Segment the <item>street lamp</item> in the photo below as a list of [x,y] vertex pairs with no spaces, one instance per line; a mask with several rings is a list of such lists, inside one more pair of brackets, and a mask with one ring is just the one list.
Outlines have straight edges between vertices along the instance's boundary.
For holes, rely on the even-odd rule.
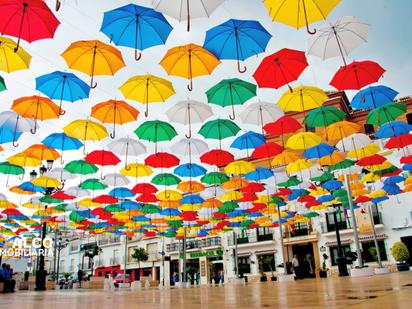
[[349,274],[347,268],[346,258],[343,255],[343,251],[341,243],[340,236],[339,227],[337,219],[337,212],[342,204],[333,204],[332,207],[334,208],[333,215],[335,226],[336,235],[337,243],[338,255],[337,262],[338,266],[339,276],[349,276]]
[[59,280],[60,262],[60,256],[62,249],[66,248],[68,246],[69,242],[69,240],[67,239],[63,242],[61,235],[58,239],[57,244],[55,244],[55,247],[57,251],[57,262],[56,279],[56,284],[58,284]]

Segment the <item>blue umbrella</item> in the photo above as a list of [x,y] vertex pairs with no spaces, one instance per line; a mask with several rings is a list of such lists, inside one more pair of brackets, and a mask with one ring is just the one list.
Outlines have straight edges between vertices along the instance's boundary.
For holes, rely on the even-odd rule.
[[164,208],[166,209],[162,209],[162,212],[161,210],[160,215],[165,216],[180,216],[181,212],[178,209],[174,208]]
[[230,147],[237,149],[243,150],[246,149],[254,149],[266,143],[266,139],[264,135],[251,131],[249,131],[237,137],[232,143]]
[[402,170],[407,171],[412,171],[412,164],[405,164],[404,166],[403,164]]
[[371,202],[377,204],[384,201],[389,199],[389,197],[387,196],[383,196],[381,197],[373,198],[372,197]]
[[137,222],[147,222],[151,220],[148,217],[144,216],[133,216],[132,219],[132,221]]
[[205,168],[197,164],[193,163],[185,163],[187,164],[182,164],[175,168],[174,173],[179,176],[184,177],[196,177],[205,175],[207,171]]
[[183,204],[200,204],[204,202],[204,199],[197,195],[187,195],[180,199],[180,202]]
[[257,167],[256,170],[246,174],[243,176],[248,180],[256,181],[260,180],[267,179],[273,176],[274,174],[272,170],[268,168]]
[[98,229],[105,228],[113,226],[112,225],[106,222],[100,222],[98,223],[92,224],[87,227],[90,229]]
[[210,29],[206,33],[205,41],[203,47],[209,50],[219,59],[228,59],[237,60],[238,71],[243,74],[246,70],[246,68],[242,69],[240,67],[240,62],[245,60],[252,56],[256,55],[265,51],[268,43],[272,36],[258,21],[248,20],[242,20],[230,19],[224,23]]
[[376,108],[389,103],[393,101],[396,96],[397,96],[398,92],[388,87],[384,86],[371,86],[358,92],[351,101],[350,106],[354,109],[363,110],[368,109],[368,110]]
[[249,216],[246,217],[251,218],[255,218],[263,216],[264,215],[260,212],[253,212],[247,215]]
[[311,159],[315,159],[321,158],[328,155],[332,154],[334,152],[335,148],[325,143],[322,143],[318,145],[307,149],[306,149],[303,154],[306,158]]
[[0,127],[0,144],[12,142],[15,143],[22,134],[22,132],[18,132],[4,127]]
[[67,136],[65,133],[53,133],[46,137],[42,142],[45,146],[56,149],[62,151],[61,157],[61,161],[62,165],[64,163],[63,156],[63,151],[70,150],[76,150],[82,147],[83,143],[77,139],[72,137]]
[[246,210],[244,209],[235,209],[235,210],[225,213],[230,217],[234,217],[243,216],[246,212]]
[[135,195],[131,190],[125,187],[119,187],[112,189],[109,193],[109,195],[119,199],[124,199],[132,197],[136,196]]
[[39,186],[37,186],[33,184],[30,182],[25,182],[21,184],[18,187],[23,190],[37,193],[41,193],[46,191],[46,188]]
[[232,227],[241,227],[241,223],[239,222],[232,222],[227,226]]
[[118,208],[122,209],[126,211],[141,209],[141,207],[140,203],[133,201],[127,200],[120,203]]
[[64,115],[66,113],[62,109],[62,101],[74,102],[89,97],[90,90],[90,86],[75,75],[67,72],[56,71],[51,73],[40,76],[36,78],[36,90],[39,90],[51,99],[60,100],[59,111],[60,115]]
[[322,195],[324,196],[320,196],[317,200],[318,202],[323,203],[329,202],[334,200],[335,198],[333,196],[329,195]]
[[173,28],[168,22],[162,14],[150,8],[140,6],[134,4],[130,4],[104,13],[103,23],[100,30],[110,38],[116,45],[130,47],[135,49],[135,60],[139,60],[141,57],[141,53],[138,54],[138,50],[144,51],[143,50],[150,47],[164,44]]
[[384,186],[382,188],[385,192],[389,194],[394,195],[401,193],[401,191],[400,187],[396,184],[384,184]]
[[387,138],[396,137],[405,134],[409,133],[412,129],[412,126],[404,122],[400,121],[394,121],[383,124],[380,128],[376,133],[375,136],[379,138]]
[[327,190],[330,191],[336,190],[340,189],[343,185],[343,183],[337,180],[331,179],[333,180],[326,181],[328,182],[323,183],[322,187]]
[[208,235],[208,231],[204,229],[200,231],[199,232],[197,236],[200,237],[204,237]]
[[400,183],[406,180],[405,179],[405,178],[401,176],[397,175],[396,176],[392,176],[385,179],[383,183],[385,184],[383,185],[397,185],[395,184]]

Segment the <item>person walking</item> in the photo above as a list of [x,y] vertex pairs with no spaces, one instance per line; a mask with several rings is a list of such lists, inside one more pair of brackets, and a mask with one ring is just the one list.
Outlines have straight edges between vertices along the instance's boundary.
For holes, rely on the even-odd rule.
[[292,264],[295,275],[295,279],[301,279],[300,275],[300,271],[299,262],[297,254],[294,254],[294,256],[292,260]]
[[81,289],[82,285],[83,275],[83,271],[79,268],[77,275],[78,275],[79,286]]

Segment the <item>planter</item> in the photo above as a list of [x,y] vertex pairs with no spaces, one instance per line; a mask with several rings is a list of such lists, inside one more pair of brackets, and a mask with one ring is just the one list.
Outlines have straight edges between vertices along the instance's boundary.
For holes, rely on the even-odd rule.
[[260,278],[260,282],[267,282],[267,276],[261,276]]
[[319,277],[322,278],[327,278],[327,271],[325,271],[321,270],[320,272],[319,270]]
[[277,278],[274,276],[272,276],[271,279],[272,283],[274,281],[277,281]]
[[28,290],[29,288],[29,282],[27,281],[22,281],[19,283],[18,290]]
[[389,269],[388,269],[384,267],[380,268],[375,268],[374,271],[375,275],[381,275],[390,273]]
[[400,272],[405,271],[409,271],[410,269],[410,267],[408,263],[397,263],[397,270]]
[[356,268],[350,269],[350,276],[353,277],[363,277],[372,276],[376,273],[374,273],[374,269],[371,267],[365,267],[363,268]]

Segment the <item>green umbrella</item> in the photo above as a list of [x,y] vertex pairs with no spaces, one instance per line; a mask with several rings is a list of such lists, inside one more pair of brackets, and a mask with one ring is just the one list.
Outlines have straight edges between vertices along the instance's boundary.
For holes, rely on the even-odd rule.
[[199,132],[204,138],[211,139],[218,139],[220,144],[220,150],[221,148],[221,140],[230,137],[235,136],[240,130],[237,124],[229,120],[223,119],[212,120],[207,122],[203,124],[199,131]]
[[183,226],[183,221],[181,220],[170,220],[166,222],[168,223],[170,227],[175,228],[179,228]]
[[147,121],[140,125],[134,132],[140,139],[155,143],[155,148],[156,148],[155,152],[157,152],[157,142],[165,141],[169,141],[173,139],[177,134],[177,133],[173,126],[166,122],[157,120],[152,121]]
[[211,172],[206,174],[201,178],[201,182],[210,185],[219,185],[227,181],[229,181],[229,177],[225,174],[220,172]]
[[282,198],[279,196],[270,196],[271,200],[269,203],[270,204],[278,204],[284,202],[283,198]]
[[242,105],[252,97],[256,96],[256,85],[237,78],[227,79],[223,80],[208,90],[207,90],[206,94],[209,102],[223,107],[230,106],[232,107],[232,113],[229,117],[233,120],[235,119],[235,112],[234,105]]
[[51,197],[48,195],[44,196],[39,199],[40,202],[48,204],[59,204],[63,201],[59,199],[55,199]]
[[25,171],[23,170],[25,169],[21,167],[16,165],[11,164],[7,162],[1,162],[0,165],[0,173],[8,175],[7,176],[6,182],[6,186],[8,185],[9,177],[9,175],[23,175]]
[[84,189],[93,190],[91,191],[99,190],[103,190],[107,188],[108,186],[100,182],[100,180],[96,178],[91,178],[82,182],[79,186],[80,188]]
[[73,211],[72,211],[69,216],[69,219],[74,222],[80,222],[87,219],[86,217],[82,216],[80,216],[77,212]]
[[373,171],[374,174],[377,175],[382,176],[388,174],[390,174],[398,170],[399,169],[395,166],[391,166],[391,167],[386,169]]
[[335,191],[332,194],[333,197],[338,198],[347,198],[347,191],[344,189],[339,189]]
[[329,170],[332,171],[338,170],[340,169],[344,169],[353,166],[355,164],[352,160],[346,159],[345,160],[329,167]]
[[[178,227],[182,226],[182,222],[181,224],[182,221],[169,221],[169,224],[171,227],[179,228]],[[172,231],[168,231],[167,233],[166,231],[165,237],[170,238],[174,238],[176,237],[176,233]],[[172,226],[172,224],[170,224],[170,222],[176,223],[174,222],[180,222],[180,225],[178,226]]]
[[367,124],[371,124],[375,125],[380,126],[386,123],[394,120],[403,114],[407,111],[407,107],[405,104],[399,103],[389,103],[389,104],[381,106],[375,109],[370,111],[367,117]]
[[153,214],[160,213],[161,211],[161,210],[158,206],[151,204],[143,204],[142,209],[141,207],[140,212],[141,212],[145,214]]
[[281,187],[289,187],[298,185],[303,181],[301,181],[295,176],[290,177],[286,182],[284,182],[278,183],[278,186]]
[[249,225],[254,224],[256,223],[252,220],[248,219],[249,220],[242,221],[240,225],[245,228],[249,227]]
[[342,121],[347,115],[341,110],[333,106],[322,106],[311,111],[306,115],[305,122],[307,126],[312,128],[319,127],[323,127],[327,126],[336,122]]
[[122,212],[126,211],[122,208],[120,208],[118,204],[110,204],[110,205],[103,207],[104,211],[110,212],[113,213]]
[[303,215],[303,216],[307,218],[311,218],[321,216],[316,212],[310,212]]
[[2,79],[4,78],[0,76],[0,92],[6,90],[7,90],[4,79]]
[[218,209],[218,212],[225,213],[230,212],[234,210],[239,207],[239,204],[235,202],[231,201],[225,201],[222,206],[221,205]]
[[327,171],[325,172],[320,176],[311,178],[312,181],[315,182],[325,182],[334,178],[334,175],[331,173]]
[[156,175],[151,181],[151,183],[156,185],[171,186],[179,184],[181,182],[180,178],[179,178],[173,174],[167,173],[163,173]]
[[64,168],[64,169],[73,174],[78,174],[83,175],[92,174],[96,173],[98,169],[95,165],[91,164],[84,160],[76,160],[69,162]]
[[66,211],[66,209],[68,205],[67,203],[62,203],[58,205],[55,207],[56,210],[61,211]]

